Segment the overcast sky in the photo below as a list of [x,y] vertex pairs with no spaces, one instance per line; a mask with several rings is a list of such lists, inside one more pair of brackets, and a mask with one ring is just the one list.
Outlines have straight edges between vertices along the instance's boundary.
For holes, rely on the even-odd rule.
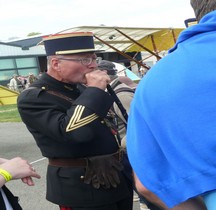
[[67,29],[80,26],[101,26],[99,25],[126,27],[184,27],[184,20],[195,16],[190,5],[190,0],[0,0],[0,40],[5,40],[11,37],[23,37],[32,32],[39,32],[43,34],[48,34],[55,33]]

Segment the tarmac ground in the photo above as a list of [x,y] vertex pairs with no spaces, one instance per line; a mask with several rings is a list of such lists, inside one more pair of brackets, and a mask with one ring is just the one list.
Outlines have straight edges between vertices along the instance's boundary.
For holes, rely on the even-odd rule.
[[[39,174],[41,175],[41,179],[34,179],[35,186],[30,187],[24,184],[19,180],[15,180],[7,183],[8,188],[13,192],[13,194],[18,196],[20,201],[19,201],[24,210],[59,210],[58,206],[50,202],[45,199],[46,189],[46,174],[47,160],[43,158],[33,138],[23,123],[0,123],[0,154],[2,158],[6,158],[10,159],[18,156],[23,158],[31,162],[41,160],[35,163],[34,167]],[[133,210],[140,210],[139,203],[138,201],[134,203]]]

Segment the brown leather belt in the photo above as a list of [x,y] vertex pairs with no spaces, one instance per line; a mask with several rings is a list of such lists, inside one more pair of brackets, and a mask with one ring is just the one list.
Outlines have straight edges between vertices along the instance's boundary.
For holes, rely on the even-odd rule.
[[49,165],[53,166],[62,167],[86,167],[87,165],[87,159],[83,158],[81,159],[49,159]]
[[[49,164],[50,166],[63,167],[86,167],[88,163],[88,159],[87,158],[71,159],[53,159],[49,158]],[[118,160],[119,161],[121,161],[122,160],[123,152],[121,151],[118,152],[110,155],[112,156]]]

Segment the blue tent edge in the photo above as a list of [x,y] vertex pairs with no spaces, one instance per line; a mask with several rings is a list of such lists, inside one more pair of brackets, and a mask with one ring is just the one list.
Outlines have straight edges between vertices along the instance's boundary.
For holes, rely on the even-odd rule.
[[130,78],[130,79],[134,81],[134,80],[138,80],[142,79],[140,78],[134,73],[128,69],[126,69],[125,72],[126,72],[126,76]]

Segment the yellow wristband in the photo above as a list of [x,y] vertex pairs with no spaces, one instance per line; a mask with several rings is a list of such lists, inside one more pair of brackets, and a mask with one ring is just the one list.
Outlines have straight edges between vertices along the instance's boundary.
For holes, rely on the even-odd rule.
[[3,176],[6,181],[7,182],[11,180],[12,179],[12,175],[7,171],[3,169],[0,168],[0,175]]

